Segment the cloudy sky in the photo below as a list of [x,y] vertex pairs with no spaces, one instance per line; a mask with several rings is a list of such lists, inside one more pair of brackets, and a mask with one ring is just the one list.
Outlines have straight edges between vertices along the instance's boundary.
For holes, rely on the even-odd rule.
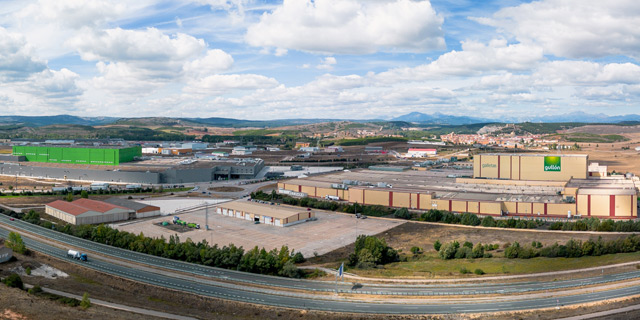
[[248,119],[313,118],[387,119],[414,111],[493,118],[543,116],[579,111],[612,115],[640,113],[640,0],[552,0],[530,1],[502,0],[440,0],[424,1],[402,0],[214,0],[172,1],[150,0],[0,0],[0,115],[38,115],[117,116],[230,117]]

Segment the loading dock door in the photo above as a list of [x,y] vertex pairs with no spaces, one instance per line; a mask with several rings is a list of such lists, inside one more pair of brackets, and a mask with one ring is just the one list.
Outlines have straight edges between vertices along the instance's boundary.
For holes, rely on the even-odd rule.
[[216,208],[216,213],[218,214],[222,214],[222,209],[220,208]]
[[271,217],[265,216],[264,219],[264,223],[267,224],[273,224],[273,218]]
[[236,211],[236,216],[237,218],[241,218],[243,217],[243,213],[240,211]]
[[252,219],[250,214],[248,213],[246,214],[245,215],[245,219],[251,221]]
[[278,226],[282,226],[281,219],[275,219],[275,225]]

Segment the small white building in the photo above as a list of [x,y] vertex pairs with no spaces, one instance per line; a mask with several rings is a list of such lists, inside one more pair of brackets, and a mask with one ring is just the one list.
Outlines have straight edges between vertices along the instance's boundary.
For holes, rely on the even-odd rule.
[[437,155],[437,149],[433,149],[415,148],[410,148],[407,153],[407,157],[412,158],[424,158],[429,156],[433,156]]
[[319,150],[319,148],[317,147],[301,147],[299,150],[302,152],[309,152],[313,153],[314,152],[318,152]]

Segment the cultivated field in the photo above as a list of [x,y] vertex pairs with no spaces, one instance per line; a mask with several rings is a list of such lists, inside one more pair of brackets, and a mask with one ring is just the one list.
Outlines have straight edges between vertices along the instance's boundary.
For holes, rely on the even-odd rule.
[[567,130],[567,132],[582,132],[598,134],[618,134],[630,140],[620,142],[610,143],[578,143],[582,150],[569,152],[576,153],[588,154],[590,162],[597,162],[603,165],[609,166],[609,171],[613,171],[625,173],[630,171],[640,176],[640,156],[639,152],[635,151],[635,147],[640,146],[640,126],[615,126],[611,125],[591,126],[592,125]]

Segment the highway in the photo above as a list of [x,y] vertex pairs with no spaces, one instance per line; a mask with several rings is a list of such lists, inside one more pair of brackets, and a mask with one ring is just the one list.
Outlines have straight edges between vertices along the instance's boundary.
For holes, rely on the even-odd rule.
[[[96,270],[140,282],[202,295],[237,301],[292,308],[344,312],[387,314],[426,314],[488,312],[531,309],[549,307],[610,299],[626,296],[640,294],[640,286],[636,286],[611,290],[567,296],[507,301],[478,302],[443,304],[402,304],[386,302],[382,303],[369,303],[358,301],[338,300],[319,296],[293,295],[286,296],[234,288],[220,284],[216,286],[215,281],[205,281],[195,278],[169,276],[153,270],[135,268],[97,259],[92,259],[85,263],[72,260],[68,261]],[[216,271],[229,273],[216,274],[218,278],[224,279],[230,275],[241,274],[255,276],[266,284],[275,279],[306,285],[316,282],[255,275],[232,271],[194,265],[194,267],[206,268],[192,274]],[[32,250],[59,257],[66,257],[66,250],[24,236],[25,245]],[[458,285],[436,286],[454,292],[459,288],[467,290],[483,285]],[[16,220],[7,223],[20,227],[31,226],[41,229],[38,234],[45,236],[44,231],[51,231]],[[437,288],[426,286],[411,286],[410,289],[431,290]],[[404,286],[383,286],[391,292]],[[7,237],[8,231],[0,227],[0,236]],[[322,286],[333,284],[318,282]],[[503,284],[503,289],[513,284]],[[176,265],[189,265],[184,262]],[[1,217],[2,222],[5,222],[5,217]]]
[[205,266],[168,259],[118,248],[101,244],[37,226],[20,220],[10,221],[7,216],[0,215],[0,221],[17,228],[86,250],[96,252],[102,255],[177,271],[213,279],[251,284],[319,292],[337,292],[355,294],[431,296],[523,293],[544,290],[556,290],[640,278],[640,271],[569,280],[545,282],[487,283],[465,284],[412,285],[404,284],[369,284],[363,283],[355,286],[351,283],[338,283],[337,288],[334,282],[304,280],[270,276]]

